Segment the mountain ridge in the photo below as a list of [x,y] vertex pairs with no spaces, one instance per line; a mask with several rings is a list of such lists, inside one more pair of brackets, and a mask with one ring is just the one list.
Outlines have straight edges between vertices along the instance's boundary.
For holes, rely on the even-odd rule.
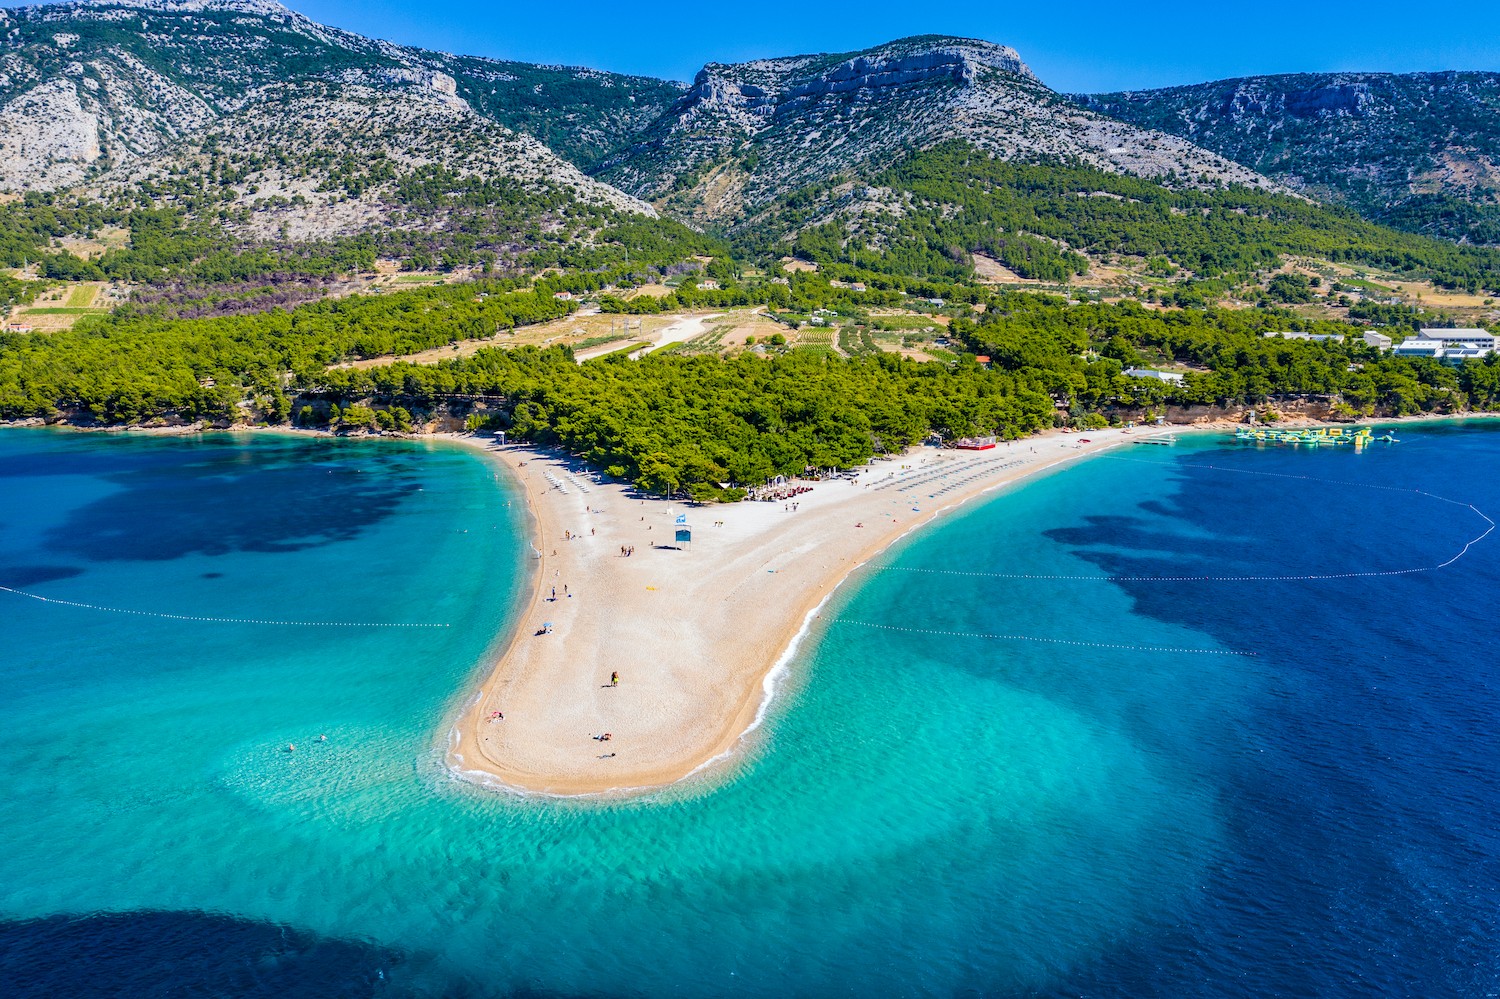
[[1201,84],[1070,97],[1082,106],[1147,127],[1171,132],[1262,172],[1312,196],[1353,207],[1368,218],[1406,229],[1456,240],[1490,244],[1500,243],[1500,72],[1448,71],[1397,74],[1376,72],[1300,73],[1229,78]]
[[[1064,95],[1047,88],[1013,47],[982,40],[931,34],[902,38],[860,50],[708,63],[686,84],[580,68],[538,66],[413,48],[324,26],[273,0],[77,0],[0,12],[0,191],[109,190],[190,168],[207,140],[242,141],[300,171],[334,169],[322,151],[310,158],[286,144],[273,152],[259,139],[284,134],[291,109],[308,121],[336,113],[315,102],[355,93],[355,105],[389,104],[388,118],[406,121],[421,154],[405,157],[400,137],[372,122],[381,142],[356,145],[384,163],[467,176],[462,140],[443,145],[442,132],[479,143],[487,169],[521,183],[554,182],[587,202],[642,216],[659,212],[715,233],[742,231],[777,213],[807,221],[806,213],[784,212],[786,200],[814,188],[841,188],[823,219],[903,212],[901,199],[872,180],[913,153],[958,140],[998,159],[1024,164],[1079,165],[1184,189],[1241,186],[1334,202],[1407,229],[1481,243],[1500,239],[1500,134],[1481,112],[1500,108],[1496,74],[1331,74],[1252,78],[1121,95]],[[348,185],[342,176],[296,177],[295,211],[244,187],[218,190],[233,213],[258,212],[242,232],[289,227],[314,238],[322,211],[329,236],[348,235],[347,224],[363,216],[372,226],[411,214],[394,201],[402,186]],[[1421,85],[1468,98],[1451,100],[1453,133],[1438,143],[1434,126],[1402,144],[1388,136]],[[1378,142],[1361,142],[1357,131],[1377,126],[1392,162],[1372,162]],[[1329,148],[1369,153],[1342,174]],[[318,145],[334,141],[339,125],[313,122]],[[1308,131],[1332,128],[1339,141],[1319,144]]]
[[604,160],[592,172],[616,186],[700,224],[721,224],[754,213],[779,196],[827,176],[880,170],[904,151],[961,137],[1004,159],[1077,160],[1103,169],[1186,181],[1276,187],[1272,182],[1237,164],[1164,133],[1148,131],[1078,108],[1045,86],[1012,48],[980,40],[926,34],[854,52],[792,56],[734,64],[708,63],[697,75],[692,86],[626,148]]
[[81,0],[71,3],[0,10],[0,30],[8,40],[0,64],[0,179],[5,187],[47,190],[77,183],[92,172],[152,154],[223,115],[239,111],[259,87],[298,82],[323,82],[425,90],[462,100],[499,124],[535,135],[572,162],[585,164],[607,151],[615,136],[650,118],[680,92],[677,84],[592,70],[541,67],[410,48],[321,25],[271,0]]

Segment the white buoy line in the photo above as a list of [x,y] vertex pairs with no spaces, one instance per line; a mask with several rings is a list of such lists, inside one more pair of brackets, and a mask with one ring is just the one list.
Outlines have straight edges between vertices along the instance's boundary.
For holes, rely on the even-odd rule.
[[190,615],[107,606],[49,597],[15,588],[0,585],[0,592],[5,592],[44,603],[86,610],[178,621],[221,624],[238,624],[295,627],[386,628],[449,628],[449,623],[369,622],[335,621],[312,621],[222,617],[198,615]]

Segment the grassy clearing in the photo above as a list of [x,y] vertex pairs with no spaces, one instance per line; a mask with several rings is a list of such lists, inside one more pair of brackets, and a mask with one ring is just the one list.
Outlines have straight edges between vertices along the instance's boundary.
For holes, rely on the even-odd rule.
[[1391,295],[1395,294],[1395,289],[1361,278],[1351,277],[1337,279],[1338,283],[1370,292]]
[[623,332],[616,332],[590,337],[576,342],[570,345],[576,350],[586,349],[630,338],[630,334]]
[[935,330],[947,324],[951,319],[945,315],[932,315],[916,313],[870,313],[870,324],[877,329],[909,331],[924,330]]
[[[592,363],[610,358],[622,357],[626,357],[638,350],[642,349],[644,345],[639,343],[632,343],[613,351],[609,352],[590,359],[583,363]],[[680,346],[675,344],[668,347]],[[664,351],[669,348],[663,348]]]
[[64,305],[68,307],[79,308],[89,308],[93,306],[98,294],[100,287],[97,283],[83,283],[70,289]]

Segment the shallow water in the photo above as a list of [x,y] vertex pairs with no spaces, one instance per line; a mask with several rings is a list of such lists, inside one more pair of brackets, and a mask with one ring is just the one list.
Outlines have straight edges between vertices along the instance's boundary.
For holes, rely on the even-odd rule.
[[166,441],[22,431],[0,433],[0,584],[75,603],[218,618],[352,623],[349,627],[187,621],[48,604],[0,593],[0,825],[0,972],[24,994],[140,994],[172,985],[224,994],[1155,995],[1488,995],[1500,988],[1500,882],[1493,596],[1500,581],[1500,540],[1491,536],[1443,572],[1327,580],[1174,583],[1155,576],[1312,576],[1436,565],[1485,529],[1480,516],[1412,489],[1500,510],[1500,434],[1449,426],[1401,431],[1406,443],[1362,453],[1235,449],[1212,441],[1116,452],[1005,494],[912,540],[845,588],[826,610],[747,761],[730,771],[650,798],[604,804],[502,797],[450,779],[440,761],[446,726],[517,600],[525,564],[518,498],[481,457],[454,448],[396,443],[224,437]]

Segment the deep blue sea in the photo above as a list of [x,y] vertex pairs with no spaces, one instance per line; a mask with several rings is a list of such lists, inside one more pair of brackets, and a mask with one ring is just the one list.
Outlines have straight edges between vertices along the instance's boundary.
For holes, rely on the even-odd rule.
[[1115,451],[996,496],[910,540],[860,573],[827,608],[749,757],[726,774],[644,799],[607,803],[503,797],[451,779],[441,763],[447,725],[504,633],[527,579],[520,498],[482,455],[435,444],[223,436],[170,440],[26,430],[0,432],[0,585],[53,600],[0,591],[0,996],[691,996],[1482,997],[1500,995],[1500,641],[1500,531],[1473,543],[1500,514],[1500,431],[1472,423],[1400,428],[1401,444],[1354,451],[1240,447],[1213,436]]

